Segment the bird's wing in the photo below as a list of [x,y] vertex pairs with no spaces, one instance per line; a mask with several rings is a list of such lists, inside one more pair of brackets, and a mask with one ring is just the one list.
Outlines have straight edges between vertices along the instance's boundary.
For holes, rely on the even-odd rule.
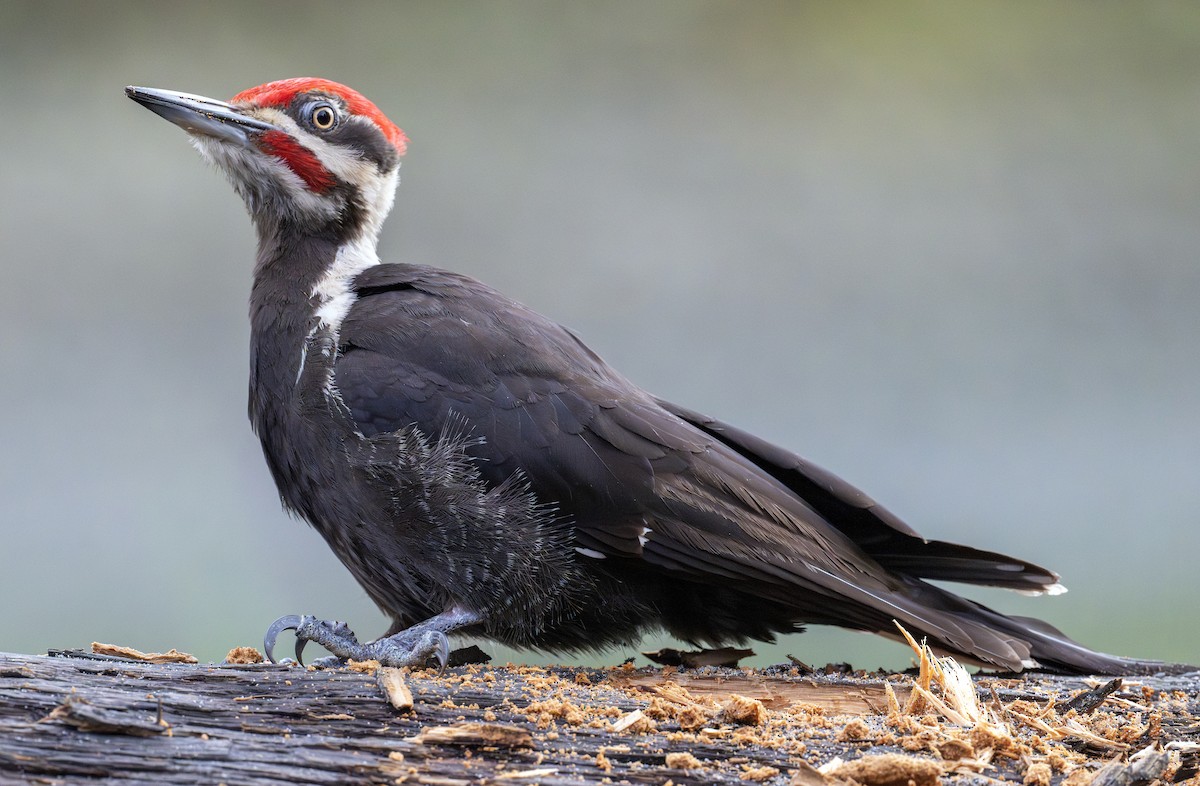
[[[614,372],[568,331],[467,277],[427,268],[386,264],[361,274],[355,283],[359,297],[341,325],[336,384],[359,427],[368,435],[414,425],[433,435],[451,425],[464,426],[481,439],[471,450],[488,482],[499,483],[521,472],[540,499],[553,502],[574,526],[578,551],[587,557],[667,571],[703,583],[716,583],[788,605],[798,619],[880,631],[897,619],[964,652],[988,652],[987,659],[1015,666],[1023,657],[994,633],[961,616],[960,599],[886,568],[856,543],[852,535],[826,519],[837,511],[826,502],[819,506],[803,498],[793,476],[802,472],[746,435],[720,437],[710,422],[668,408]],[[896,535],[921,540],[898,528]]]
[[658,403],[665,409],[728,446],[785,485],[883,566],[893,571],[922,578],[994,586],[1032,593],[1060,590],[1057,574],[1028,562],[1000,554],[942,541],[924,539],[898,517],[857,488],[832,473],[789,451],[728,424],[660,399]]
[[860,585],[890,586],[886,571],[788,488],[728,445],[680,417],[617,374],[568,331],[467,277],[427,268],[388,265],[366,271],[357,281],[358,299],[342,323],[336,376],[340,394],[365,434],[414,425],[432,432],[457,419],[483,440],[473,450],[487,479],[496,483],[520,471],[538,495],[570,514],[583,551],[611,557],[635,557],[680,573],[792,586],[802,584],[841,594],[844,575]]

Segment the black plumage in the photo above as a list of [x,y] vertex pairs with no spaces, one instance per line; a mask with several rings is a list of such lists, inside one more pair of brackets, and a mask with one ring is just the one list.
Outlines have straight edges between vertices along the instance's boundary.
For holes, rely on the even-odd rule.
[[230,104],[164,91],[129,87],[129,95],[189,131],[204,154],[225,170],[250,209],[260,241],[251,300],[250,417],[285,505],[313,525],[393,623],[388,638],[362,646],[340,626],[300,617],[280,619],[268,635],[268,651],[279,629],[289,628],[343,656],[412,664],[444,649],[447,631],[478,633],[514,646],[566,652],[630,644],[646,631],[664,629],[691,643],[720,644],[767,638],[817,622],[895,636],[895,622],[941,649],[1008,670],[1037,666],[1064,671],[1118,673],[1162,667],[1090,651],[1038,620],[1006,616],[928,583],[939,579],[1042,593],[1058,589],[1056,574],[1022,560],[941,541],[927,541],[860,491],[780,446],[650,395],[617,373],[568,330],[471,278],[430,267],[378,263],[374,239],[390,205],[404,134],[358,93],[322,79],[272,83],[244,92]]
[[[805,621],[891,633],[894,619],[949,650],[1014,670],[1031,659],[1049,667],[1100,672],[1119,668],[1118,662],[1075,645],[1049,626],[1008,618],[921,581],[934,578],[1041,592],[1057,582],[1055,574],[1024,561],[938,541],[926,541],[857,489],[797,456],[737,429],[652,397],[613,371],[574,334],[471,278],[427,267],[381,264],[357,276],[355,302],[342,325],[335,371],[338,390],[359,429],[373,439],[416,423],[429,434],[464,428],[476,438],[464,447],[489,488],[521,478],[540,502],[554,504],[564,541],[573,547],[573,569],[594,584],[569,623],[534,633],[522,629],[523,608],[509,607],[502,614],[516,616],[498,639],[517,645],[569,651],[632,641],[643,631],[661,627],[691,642],[717,644],[799,630]],[[503,572],[506,552],[525,545],[515,533],[508,550],[471,552],[477,574]]]

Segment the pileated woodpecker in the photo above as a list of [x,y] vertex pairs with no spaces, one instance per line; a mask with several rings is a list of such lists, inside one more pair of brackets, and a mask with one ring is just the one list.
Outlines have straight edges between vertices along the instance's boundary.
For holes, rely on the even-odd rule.
[[393,623],[386,636],[363,645],[344,625],[308,617],[284,616],[267,633],[268,652],[280,630],[295,629],[299,642],[314,640],[338,656],[407,666],[447,652],[447,633],[458,630],[515,646],[573,652],[631,643],[647,630],[663,629],[688,642],[715,644],[770,639],[813,622],[893,635],[895,621],[943,650],[1009,671],[1037,667],[1069,672],[1120,673],[1159,668],[1160,664],[1105,655],[1079,645],[1045,623],[1001,614],[926,582],[941,579],[1052,595],[1062,590],[1054,573],[1022,560],[922,537],[861,491],[792,453],[724,423],[652,396],[621,376],[569,331],[470,277],[429,267],[379,262],[375,241],[392,202],[407,138],[374,104],[352,89],[327,80],[304,78],[273,82],[241,92],[230,103],[167,90],[129,87],[126,95],[187,131],[200,153],[224,171],[248,207],[259,241],[249,309],[252,327],[249,414],[285,506],[312,524]]

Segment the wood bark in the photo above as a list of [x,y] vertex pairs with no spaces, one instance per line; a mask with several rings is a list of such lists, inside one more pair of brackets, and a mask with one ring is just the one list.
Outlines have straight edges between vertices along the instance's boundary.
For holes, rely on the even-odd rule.
[[[902,704],[908,699],[912,676],[802,674],[786,667],[762,670],[721,669],[460,667],[439,675],[430,671],[313,670],[277,665],[160,665],[113,658],[58,657],[0,654],[0,783],[177,784],[315,784],[634,783],[835,783],[812,769],[838,756],[848,760],[884,750],[940,760],[946,778],[1022,781],[1031,762],[997,758],[973,776],[940,759],[936,740],[923,751],[876,734],[887,731],[888,683]],[[1022,679],[976,678],[977,689],[1000,707],[1024,700],[1034,708],[1067,701],[1117,703],[1147,726],[1145,734],[1111,745],[1080,741],[1076,748],[1095,758],[1094,772],[1110,759],[1126,767],[1123,784],[1135,783],[1125,762],[1137,750],[1153,745],[1171,753],[1170,779],[1194,775],[1200,732],[1194,717],[1200,680],[1194,675],[1143,678],[1096,698],[1081,695],[1095,683],[1036,675]],[[1061,781],[1064,772],[1050,772],[1049,783]]]

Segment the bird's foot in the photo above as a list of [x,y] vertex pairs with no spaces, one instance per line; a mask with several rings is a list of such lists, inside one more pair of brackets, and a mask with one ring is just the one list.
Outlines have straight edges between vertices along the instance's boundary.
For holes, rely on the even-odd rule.
[[271,662],[279,662],[274,656],[274,648],[279,634],[287,630],[294,630],[296,639],[295,650],[295,661],[303,665],[302,655],[305,645],[310,641],[316,642],[333,654],[333,658],[320,658],[312,664],[321,667],[336,665],[347,660],[364,660],[368,659],[363,653],[363,647],[347,624],[341,621],[321,620],[311,615],[286,615],[273,622],[264,637],[264,650],[267,657]]
[[301,663],[302,650],[309,640],[317,643],[333,654],[334,658],[317,661],[314,665],[328,666],[349,660],[375,660],[386,667],[423,666],[433,657],[440,668],[444,669],[449,658],[450,648],[446,632],[481,621],[477,615],[457,609],[453,609],[395,634],[366,644],[359,643],[354,634],[344,622],[320,620],[310,615],[290,615],[279,618],[270,627],[264,639],[264,648],[269,660],[276,662],[273,651],[278,634],[286,630],[294,630],[296,638],[296,660]]

